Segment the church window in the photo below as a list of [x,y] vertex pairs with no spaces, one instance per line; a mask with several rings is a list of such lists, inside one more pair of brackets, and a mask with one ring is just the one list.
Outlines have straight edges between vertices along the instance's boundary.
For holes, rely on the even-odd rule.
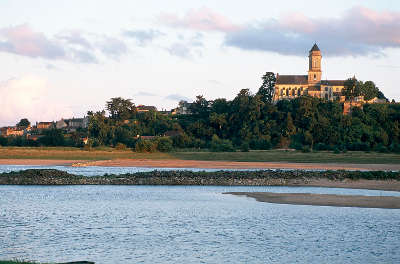
[[314,80],[316,80],[316,74],[314,74]]

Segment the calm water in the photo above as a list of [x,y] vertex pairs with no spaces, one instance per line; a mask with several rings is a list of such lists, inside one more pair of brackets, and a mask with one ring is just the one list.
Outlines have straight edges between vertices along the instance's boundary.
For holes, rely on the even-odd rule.
[[[181,170],[200,171],[205,171],[212,172],[224,170],[225,171],[250,171],[261,170],[259,169],[224,169],[186,168],[157,168],[135,167],[112,167],[94,166],[82,167],[60,166],[42,166],[20,165],[0,165],[0,173],[6,172],[17,171],[28,169],[55,169],[65,171],[72,174],[88,176],[94,176],[108,174],[120,174],[140,172],[147,172],[156,170],[161,171]],[[292,169],[282,169],[289,171]],[[275,170],[274,168],[270,170]]]
[[249,198],[220,194],[226,191],[257,191],[335,193],[373,195],[391,195],[400,193],[362,190],[290,187],[241,187],[131,186],[0,186],[0,259],[20,258],[41,261],[58,261],[91,260],[97,263],[400,263],[400,210],[284,205],[261,203]]

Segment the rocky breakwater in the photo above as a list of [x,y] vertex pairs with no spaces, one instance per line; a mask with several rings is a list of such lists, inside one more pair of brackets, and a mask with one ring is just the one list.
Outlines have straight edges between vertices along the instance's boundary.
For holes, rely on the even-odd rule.
[[400,172],[394,172],[372,171],[368,172],[352,171],[304,171],[298,170],[294,171],[274,170],[244,171],[224,171],[208,172],[202,171],[198,172],[188,171],[160,171],[129,173],[131,174],[93,176],[89,177],[71,174],[63,171],[48,169],[30,169],[21,171],[5,173],[0,174],[0,184],[5,185],[214,185],[237,186],[314,186],[318,185],[322,186],[322,182],[335,183],[348,183],[362,181],[366,181],[370,182],[375,181],[383,182],[387,185],[400,184]]

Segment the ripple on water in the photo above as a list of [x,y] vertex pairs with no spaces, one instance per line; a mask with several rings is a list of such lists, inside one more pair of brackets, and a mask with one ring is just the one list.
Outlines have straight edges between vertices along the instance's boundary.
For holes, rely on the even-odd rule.
[[101,263],[143,262],[148,263],[185,263],[190,262],[223,263],[399,263],[400,210],[285,205],[261,203],[249,198],[220,194],[229,191],[257,191],[302,192],[376,195],[377,191],[341,189],[282,187],[152,186],[0,186],[0,235],[3,239],[0,245],[0,255],[2,259],[16,258],[29,259],[46,262],[79,260],[83,258]]

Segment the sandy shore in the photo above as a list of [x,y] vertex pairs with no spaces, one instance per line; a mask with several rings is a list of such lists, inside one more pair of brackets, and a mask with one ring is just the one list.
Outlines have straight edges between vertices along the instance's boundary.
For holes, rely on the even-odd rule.
[[232,192],[224,194],[243,195],[254,198],[258,201],[262,202],[282,204],[307,205],[326,206],[349,207],[377,208],[396,209],[400,209],[400,197],[388,196],[371,196],[349,195],[316,194],[302,193],[279,193],[257,192]]
[[368,180],[362,179],[356,180],[352,180],[334,181],[326,179],[312,179],[306,183],[302,182],[298,184],[294,183],[289,183],[288,186],[297,186],[316,187],[339,188],[362,189],[378,190],[391,191],[396,191],[400,192],[400,181],[390,180]]
[[202,168],[225,169],[293,169],[316,170],[363,170],[380,170],[389,171],[400,170],[400,164],[351,164],[319,163],[300,163],[278,162],[243,162],[221,161],[211,161],[189,160],[160,160],[138,159],[118,159],[112,160],[93,161],[77,163],[72,166],[105,166],[138,167],[165,168]]
[[0,159],[0,165],[20,165],[41,166],[73,166],[73,164],[78,164],[85,161],[81,160],[58,160],[38,159]]
[[125,159],[103,160],[94,161],[76,160],[55,160],[33,159],[0,159],[0,165],[31,165],[52,166],[56,165],[71,166],[99,166],[122,167],[138,167],[161,168],[200,168],[223,169],[280,169],[313,170],[342,170],[363,171],[367,170],[392,171],[400,170],[400,164],[354,164],[332,163],[300,163],[278,162],[243,162],[221,161],[180,160],[176,159],[164,159],[160,160],[142,159]]

